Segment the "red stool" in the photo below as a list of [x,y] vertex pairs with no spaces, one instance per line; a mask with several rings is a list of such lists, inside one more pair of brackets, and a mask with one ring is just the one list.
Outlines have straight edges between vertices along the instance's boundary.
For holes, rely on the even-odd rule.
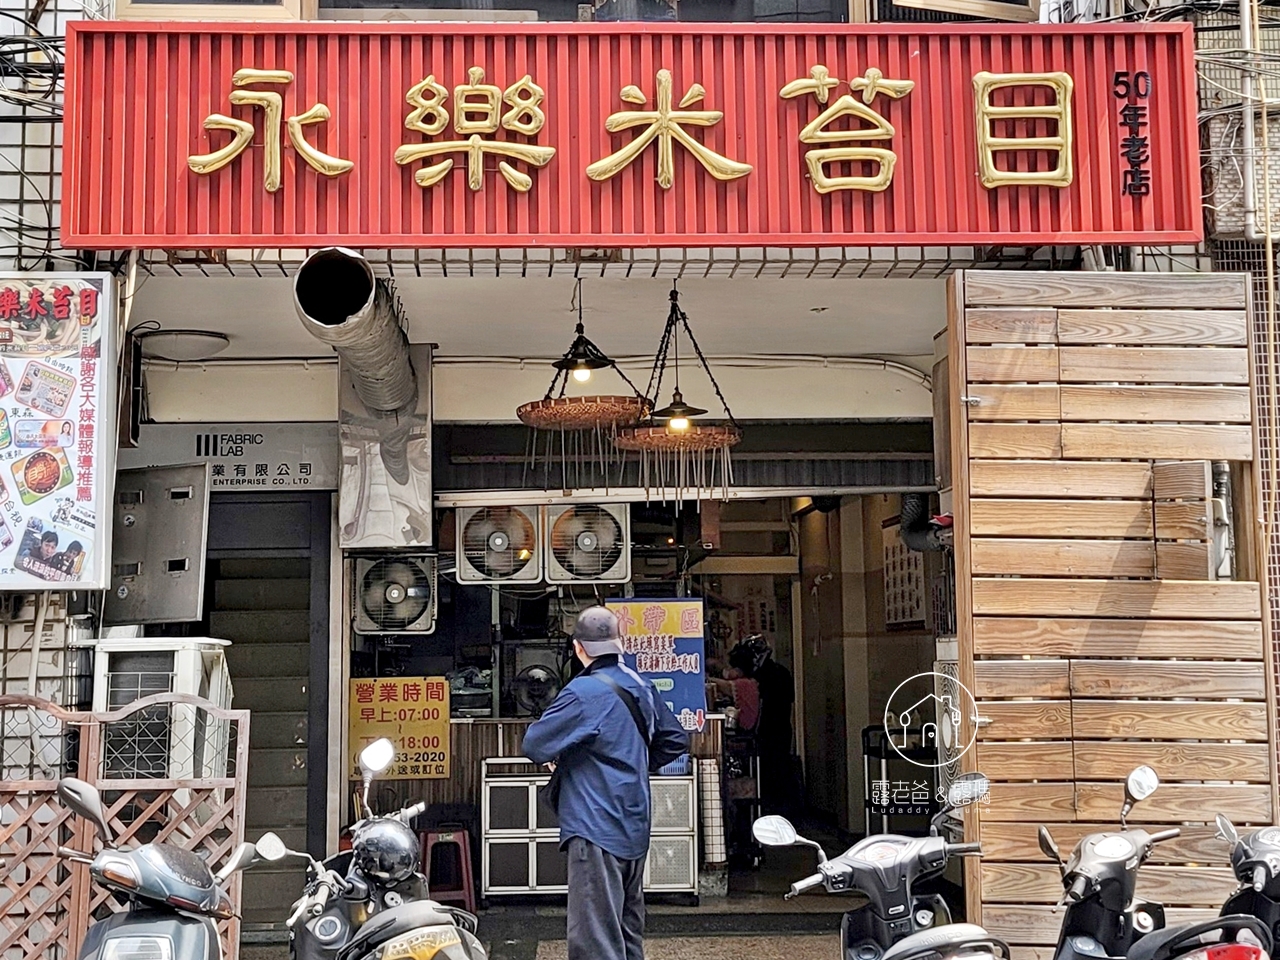
[[[469,835],[466,829],[460,825],[444,824],[425,834],[423,850],[423,870],[428,879],[429,897],[438,902],[460,905],[469,912],[475,913],[475,903]],[[437,866],[445,867],[438,873],[446,873],[451,886],[437,886]],[[437,864],[434,854],[437,847],[441,848],[443,863]]]

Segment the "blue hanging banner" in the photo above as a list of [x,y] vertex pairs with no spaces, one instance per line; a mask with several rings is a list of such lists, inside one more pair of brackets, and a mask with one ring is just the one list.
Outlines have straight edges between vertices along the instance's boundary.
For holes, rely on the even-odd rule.
[[653,600],[628,599],[607,602],[607,607],[618,617],[620,633],[624,644],[625,662],[640,675],[653,683],[686,731],[701,732],[705,726],[707,714],[703,601],[687,599]]

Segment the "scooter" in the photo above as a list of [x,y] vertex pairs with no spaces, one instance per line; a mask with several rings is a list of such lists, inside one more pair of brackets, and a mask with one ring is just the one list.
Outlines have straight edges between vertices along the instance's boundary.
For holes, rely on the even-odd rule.
[[1231,864],[1241,886],[1226,902],[1221,910],[1222,915],[1248,914],[1262,922],[1272,934],[1273,939],[1280,938],[1280,827],[1270,826],[1252,832],[1241,837],[1229,818],[1219,813],[1216,820],[1219,836],[1231,846]]
[[256,856],[253,843],[241,843],[215,875],[203,860],[190,851],[165,843],[150,843],[128,851],[115,846],[100,795],[92,785],[70,777],[59,782],[58,797],[74,812],[95,824],[104,849],[96,855],[60,846],[56,854],[64,859],[88,865],[93,881],[128,898],[129,909],[91,924],[80,952],[78,960],[221,960],[222,955],[215,920],[232,918],[234,910],[224,885],[238,871],[248,866]]
[[767,816],[754,821],[753,834],[762,845],[775,847],[803,845],[817,850],[818,872],[791,885],[786,900],[821,886],[830,894],[863,893],[869,903],[843,915],[841,926],[842,960],[935,960],[939,957],[1010,957],[1009,947],[976,924],[953,923],[948,906],[940,895],[916,895],[912,889],[918,881],[941,874],[951,856],[980,856],[981,849],[978,843],[953,843],[938,834],[942,829],[953,832],[953,814],[962,804],[982,801],[990,787],[983,774],[968,774],[957,778],[951,785],[945,806],[934,818],[928,837],[918,838],[887,834],[868,837],[831,860],[819,844],[799,836],[790,822],[781,817]]
[[[1127,829],[1127,817],[1135,805],[1153,794],[1160,780],[1152,768],[1143,765],[1130,773],[1125,784],[1125,797],[1120,816],[1121,831],[1089,834],[1078,843],[1068,860],[1064,861],[1046,826],[1038,828],[1040,849],[1059,866],[1065,891],[1056,908],[1067,906],[1054,960],[1107,960],[1112,957],[1139,960],[1263,960],[1272,950],[1272,937],[1264,925],[1253,917],[1237,914],[1197,924],[1166,927],[1163,905],[1136,897],[1137,874],[1156,844],[1180,836],[1180,829],[1172,828],[1152,833],[1142,829]],[[1236,942],[1242,933],[1257,942]]]
[[476,937],[478,919],[471,913],[430,901],[426,879],[419,870],[419,843],[408,823],[426,809],[423,802],[388,815],[375,816],[368,802],[372,780],[391,766],[395,756],[395,745],[383,738],[365,747],[358,758],[363,778],[362,802],[365,816],[352,827],[352,848],[319,862],[305,853],[289,850],[275,833],[264,834],[256,843],[257,855],[266,862],[296,857],[308,860],[305,888],[287,922],[291,958],[298,960],[487,960],[485,950]]

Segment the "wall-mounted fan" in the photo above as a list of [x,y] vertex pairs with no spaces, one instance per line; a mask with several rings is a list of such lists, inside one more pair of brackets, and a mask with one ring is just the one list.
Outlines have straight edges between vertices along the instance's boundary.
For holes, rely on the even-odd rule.
[[463,583],[536,582],[542,579],[543,572],[540,539],[540,515],[535,507],[487,506],[457,509],[457,579]]
[[389,554],[379,557],[356,557],[354,565],[354,600],[356,619],[355,629],[359,633],[404,634],[426,634],[434,631],[437,607],[436,561],[434,556],[422,554]]
[[560,690],[560,680],[556,672],[548,665],[536,663],[522,669],[511,682],[517,713],[521,716],[539,717],[551,704]]
[[629,581],[631,576],[630,513],[627,504],[605,505],[582,504],[546,507],[546,546],[547,580],[551,582],[598,582],[621,583]]

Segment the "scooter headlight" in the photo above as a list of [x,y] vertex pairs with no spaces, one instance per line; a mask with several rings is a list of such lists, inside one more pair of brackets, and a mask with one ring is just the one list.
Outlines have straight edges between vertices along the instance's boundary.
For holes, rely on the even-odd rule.
[[416,930],[389,941],[382,946],[379,960],[433,960],[442,949],[462,943],[459,929],[450,925],[433,928]]
[[101,955],[101,960],[173,960],[173,941],[167,937],[145,936],[132,936],[112,938],[105,941]]

